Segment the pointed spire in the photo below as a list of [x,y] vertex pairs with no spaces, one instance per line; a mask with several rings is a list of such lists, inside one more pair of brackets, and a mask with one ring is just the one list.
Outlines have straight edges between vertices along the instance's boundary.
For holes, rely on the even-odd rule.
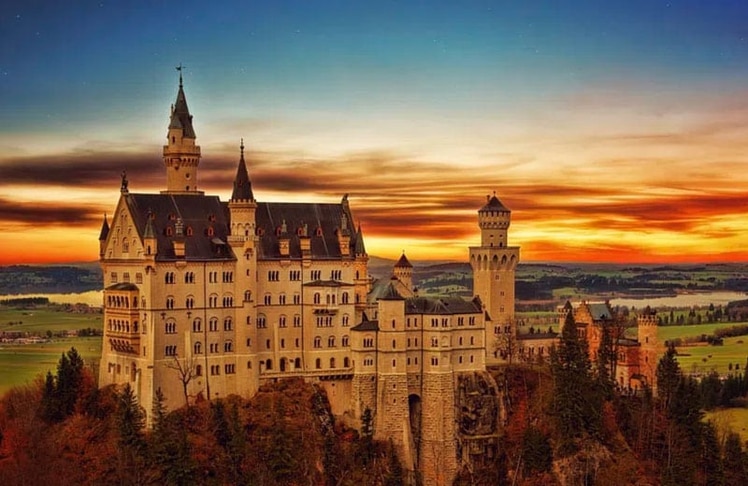
[[143,238],[155,238],[155,231],[153,225],[153,213],[149,209],[147,216],[146,226],[145,226]]
[[242,137],[240,148],[240,159],[235,179],[231,200],[243,200],[254,201],[253,193],[244,156],[244,146],[243,139]]
[[107,220],[106,213],[104,213],[104,217],[100,233],[99,240],[100,241],[105,241],[107,238],[110,228]]
[[175,128],[184,130],[183,135],[186,138],[196,139],[196,137],[192,123],[192,117],[190,114],[187,104],[183,88],[182,70],[183,66],[181,64],[176,68],[179,72],[179,87],[176,101],[172,110],[169,128],[171,129]]
[[363,235],[360,223],[359,223],[356,234],[355,239],[355,247],[354,251],[356,256],[362,256],[366,255],[366,250],[365,248]]

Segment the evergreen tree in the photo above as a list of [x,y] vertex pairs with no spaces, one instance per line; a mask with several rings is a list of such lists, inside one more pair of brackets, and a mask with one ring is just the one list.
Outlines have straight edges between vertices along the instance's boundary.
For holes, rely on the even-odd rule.
[[384,479],[384,486],[404,486],[404,471],[397,455],[397,452],[392,441],[390,441],[388,450],[389,462],[388,472]]
[[668,408],[680,380],[681,373],[679,365],[676,359],[676,352],[675,347],[672,343],[668,343],[668,349],[658,363],[656,371],[657,387],[657,392],[664,409]]
[[700,471],[701,483],[707,486],[719,486],[723,484],[724,478],[719,443],[715,427],[712,423],[707,423],[702,426],[700,459],[699,463],[700,467]]
[[42,393],[41,411],[42,419],[49,423],[59,422],[63,417],[58,398],[56,388],[55,379],[51,372],[48,370],[45,380],[44,387]]
[[359,456],[366,467],[373,457],[373,437],[374,433],[373,426],[373,416],[370,408],[366,406],[361,418],[361,438]]
[[579,338],[573,316],[569,313],[566,318],[558,347],[551,352],[551,367],[554,383],[554,393],[551,412],[556,421],[559,441],[559,451],[562,456],[573,452],[575,448],[574,440],[589,434],[597,434],[600,429],[602,404],[600,394],[595,388],[591,373],[591,368],[586,341]]
[[723,458],[724,472],[724,486],[743,486],[748,483],[748,461],[742,448],[740,437],[735,433],[729,433],[725,441]]
[[60,410],[64,417],[71,415],[75,409],[75,405],[80,393],[83,377],[83,360],[73,346],[68,352],[63,354],[58,364],[57,372],[56,389],[59,402]]
[[552,464],[552,450],[548,438],[536,427],[530,426],[525,429],[522,440],[522,463],[525,475],[531,475],[535,473],[550,471]]

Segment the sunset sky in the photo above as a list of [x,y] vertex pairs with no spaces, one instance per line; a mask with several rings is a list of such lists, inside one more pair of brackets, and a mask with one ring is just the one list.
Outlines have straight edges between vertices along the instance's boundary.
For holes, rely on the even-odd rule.
[[103,214],[112,212],[119,196],[120,172],[127,169],[131,192],[153,192],[166,188],[161,151],[177,86],[176,65],[183,63],[185,91],[203,156],[199,171],[201,189],[228,199],[239,154],[239,139],[245,139],[250,174],[257,200],[335,202],[349,192],[352,210],[364,229],[368,253],[393,259],[404,249],[412,260],[467,258],[467,246],[480,244],[475,213],[493,191],[513,211],[509,244],[521,245],[522,261],[680,262],[748,261],[748,1],[730,1],[416,1],[238,1],[210,7],[206,1],[90,1],[68,2],[5,0],[0,11],[0,264],[97,260],[98,234]]

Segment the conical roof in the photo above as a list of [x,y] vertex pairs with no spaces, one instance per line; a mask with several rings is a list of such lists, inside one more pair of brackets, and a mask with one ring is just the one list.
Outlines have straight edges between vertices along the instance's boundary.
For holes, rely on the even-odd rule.
[[482,207],[478,212],[491,211],[499,211],[510,212],[510,210],[498,199],[495,194],[487,200],[487,204]]
[[404,252],[403,253],[398,261],[395,265],[394,267],[397,268],[413,268],[413,266],[409,261],[406,256]]
[[359,223],[355,237],[355,247],[354,249],[355,255],[366,255],[366,251],[364,243],[363,233],[362,232],[361,226]]
[[181,74],[180,75],[180,83],[176,101],[173,107],[171,117],[169,128],[183,129],[183,137],[188,138],[195,139],[196,137],[192,123],[192,117],[190,114],[187,104],[183,88]]
[[231,200],[254,200],[253,193],[244,156],[244,146],[243,139],[240,146],[241,150],[241,155],[233,185],[233,190]]
[[399,293],[392,282],[390,282],[385,290],[383,294],[380,298],[380,300],[405,300]]
[[99,241],[103,241],[106,240],[110,229],[107,220],[106,215],[104,215],[104,217],[100,233],[99,240]]

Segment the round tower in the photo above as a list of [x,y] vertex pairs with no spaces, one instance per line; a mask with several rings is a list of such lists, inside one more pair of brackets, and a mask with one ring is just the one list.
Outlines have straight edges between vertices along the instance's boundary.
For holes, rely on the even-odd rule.
[[170,122],[167,135],[167,145],[163,146],[163,159],[166,170],[167,180],[167,193],[202,194],[198,190],[197,171],[201,155],[200,147],[196,143],[196,137],[192,122],[193,118],[189,111],[184,92],[181,72],[182,66],[176,68],[180,71],[178,92],[175,104],[171,107]]

